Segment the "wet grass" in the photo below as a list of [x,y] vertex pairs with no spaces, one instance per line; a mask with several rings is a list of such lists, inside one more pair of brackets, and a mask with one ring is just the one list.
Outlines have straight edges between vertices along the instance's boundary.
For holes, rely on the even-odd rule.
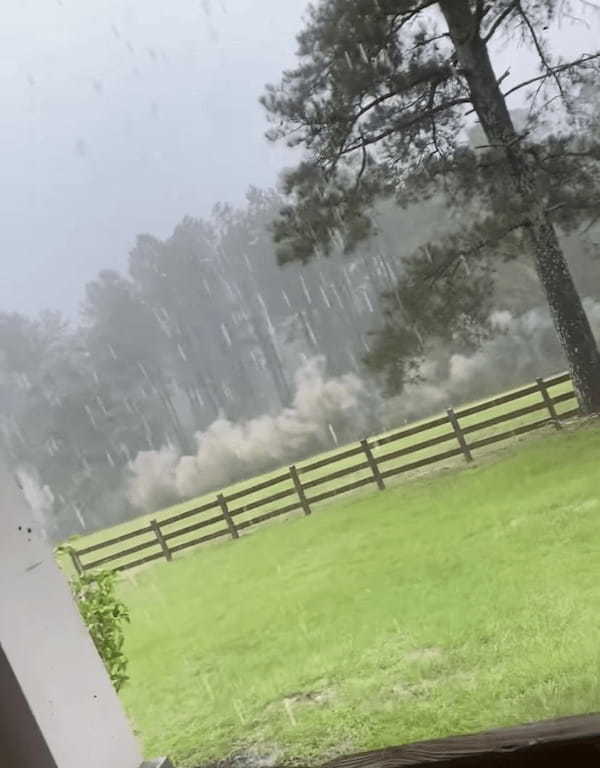
[[291,518],[236,541],[207,547],[182,558],[125,575],[119,589],[133,616],[126,638],[132,679],[123,691],[124,702],[139,731],[148,755],[170,754],[179,766],[193,766],[243,750],[282,760],[316,761],[341,753],[600,709],[600,581],[597,577],[600,558],[600,430],[597,425],[550,434],[524,444],[508,444],[502,455],[463,471],[434,472],[379,492],[338,499],[308,519]]

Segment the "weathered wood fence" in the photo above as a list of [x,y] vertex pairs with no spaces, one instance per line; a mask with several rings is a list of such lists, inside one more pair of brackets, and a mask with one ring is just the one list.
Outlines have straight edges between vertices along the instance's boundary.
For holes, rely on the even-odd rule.
[[[160,520],[152,520],[145,526],[89,546],[69,549],[73,564],[77,572],[106,567],[131,556],[139,556],[112,566],[117,571],[129,569],[160,559],[171,561],[174,553],[223,537],[239,538],[240,531],[297,510],[309,516],[315,504],[374,483],[380,490],[384,490],[386,479],[462,455],[466,462],[472,462],[474,450],[550,425],[560,430],[560,420],[578,415],[578,407],[558,412],[556,406],[576,398],[572,390],[552,396],[551,389],[571,381],[567,373],[544,379],[540,378],[534,383],[517,390],[459,410],[448,409],[445,415],[400,430],[378,438],[364,439],[358,444],[306,464],[296,465],[263,481],[233,492],[217,494],[215,499],[199,506]],[[539,411],[545,412],[543,418],[496,433],[471,438],[475,434]],[[474,416],[538,394],[539,400],[492,417],[466,424]],[[445,443],[450,443],[446,450],[390,468],[389,462]],[[367,471],[367,475],[330,489],[313,493],[318,486]],[[289,502],[248,519],[237,520],[241,515],[284,500]],[[409,444],[384,453],[378,453],[381,448],[407,439]],[[315,476],[316,471],[335,463],[344,465],[327,474]],[[202,535],[201,531],[223,521],[226,526]],[[257,498],[247,499],[259,493],[286,485],[282,489]],[[411,439],[433,431],[434,436],[415,442]],[[359,461],[348,466],[347,460],[360,456]],[[138,543],[114,549],[137,539]],[[187,520],[183,526],[172,527]]]
[[591,768],[600,764],[600,715],[593,713],[550,720],[513,727],[398,746],[337,758],[321,768],[541,768]]

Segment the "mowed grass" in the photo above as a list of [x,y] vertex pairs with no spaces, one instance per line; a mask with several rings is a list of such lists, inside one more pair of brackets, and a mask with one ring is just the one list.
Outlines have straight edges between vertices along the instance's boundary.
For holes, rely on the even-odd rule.
[[168,754],[183,768],[243,751],[253,751],[284,761],[316,762],[337,754],[550,717],[600,710],[600,428],[588,426],[509,446],[501,459],[458,471],[431,474],[369,495],[342,497],[308,518],[291,518],[246,537],[195,550],[189,556],[122,575],[119,591],[132,613],[126,644],[132,678],[121,694],[149,755]]
[[[332,463],[318,469],[307,472],[303,469],[319,460],[354,447],[355,442],[298,463],[301,481],[309,486],[306,493],[311,498],[361,479],[372,478],[372,473],[362,453]],[[386,454],[409,449],[432,438],[445,437],[445,442],[381,462],[380,468],[383,472],[458,448],[455,436],[449,422],[428,431],[374,447],[373,452],[378,461]],[[78,549],[97,544],[147,526],[151,518],[163,522],[173,516],[215,500],[217,490],[157,512],[151,512],[119,525],[84,536],[73,537],[69,543]],[[235,511],[273,494],[286,493],[290,495],[262,506],[245,511],[235,517],[236,525],[294,502],[296,498],[291,478],[287,476],[281,483],[244,496],[231,503],[230,508]],[[169,546],[178,546],[201,536],[213,533],[226,527],[222,519],[200,530],[173,536],[180,529],[220,515],[220,509],[215,505],[214,509],[172,524],[166,524],[162,531],[167,535]],[[105,567],[115,567],[160,550],[153,532],[149,531],[125,542],[119,542],[85,556],[84,563],[116,554],[130,547],[147,543],[149,548],[113,561]],[[461,427],[468,429],[477,424],[542,401],[541,395],[536,393],[461,419]],[[467,435],[467,440],[471,442],[533,423],[547,417],[547,410],[539,410],[490,427],[485,427]],[[460,455],[447,458],[438,463],[387,479],[386,483],[391,486],[424,473],[460,467],[465,459]],[[287,473],[284,466],[268,473],[239,482],[223,490],[225,496],[236,494],[256,484]],[[503,450],[507,443],[498,443],[474,451],[476,460],[483,460]],[[552,387],[550,394],[554,397],[573,390],[569,382]],[[572,399],[556,404],[556,411],[561,414],[572,409],[577,403]],[[372,493],[372,485],[351,493],[359,498]],[[337,500],[318,502],[316,510],[332,503],[338,504]],[[375,438],[379,439],[407,428],[400,427]],[[323,481],[327,476],[342,471],[350,473]],[[193,550],[187,549],[175,556],[184,556]],[[535,432],[519,439],[531,439]],[[289,513],[293,516],[302,515],[300,511]],[[65,568],[70,570],[69,563],[64,561]],[[405,426],[411,427],[422,422]]]

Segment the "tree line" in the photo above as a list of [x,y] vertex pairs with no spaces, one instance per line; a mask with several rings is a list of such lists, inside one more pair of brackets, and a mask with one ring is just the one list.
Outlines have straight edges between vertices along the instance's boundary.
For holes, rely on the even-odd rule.
[[[0,415],[3,443],[13,465],[21,470],[48,516],[50,534],[55,538],[119,521],[133,514],[123,491],[123,471],[139,452],[173,445],[181,455],[194,452],[194,435],[221,417],[237,422],[288,407],[293,399],[293,373],[304,361],[321,354],[326,359],[328,376],[360,371],[370,343],[368,332],[380,318],[379,295],[395,278],[392,247],[396,233],[390,229],[391,210],[379,213],[381,234],[350,260],[339,251],[330,258],[317,260],[305,268],[297,264],[281,270],[277,265],[269,226],[283,202],[278,193],[251,188],[243,206],[216,205],[208,220],[185,217],[166,241],[147,234],[138,236],[129,256],[128,274],[102,270],[86,287],[77,323],[69,323],[56,311],[44,311],[37,319],[14,313],[0,313]],[[416,246],[426,226],[427,211],[419,211],[403,232],[406,250]]]
[[[597,83],[598,54],[584,54],[569,62],[553,59],[542,34],[558,10],[554,2],[387,0],[322,0],[312,8],[299,39],[299,62],[262,100],[274,123],[269,136],[304,148],[304,161],[285,175],[281,193],[250,188],[244,206],[216,205],[208,218],[185,217],[165,241],[148,234],[138,236],[129,255],[127,275],[105,270],[86,286],[79,319],[74,325],[50,310],[36,318],[0,313],[0,421],[3,446],[46,515],[50,535],[55,539],[125,519],[133,513],[123,491],[123,475],[138,452],[173,446],[180,455],[194,451],[194,435],[222,416],[235,422],[288,407],[293,399],[293,375],[302,362],[321,354],[330,376],[356,371],[394,395],[421,379],[426,362],[447,367],[453,353],[470,353],[499,331],[490,321],[494,308],[519,313],[546,301],[584,412],[600,408],[600,355],[579,294],[597,295],[598,178],[600,113]],[[540,75],[505,90],[490,61],[490,42],[500,35],[520,35],[539,56]],[[528,108],[509,111],[506,101],[514,91],[531,88]]]

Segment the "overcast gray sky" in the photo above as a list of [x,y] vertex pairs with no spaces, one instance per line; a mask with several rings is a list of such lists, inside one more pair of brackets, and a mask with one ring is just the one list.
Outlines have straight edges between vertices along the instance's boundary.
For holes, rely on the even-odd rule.
[[[105,267],[125,269],[129,250],[137,233],[148,232],[166,238],[183,215],[205,216],[216,201],[240,202],[248,185],[271,186],[288,157],[263,139],[266,122],[257,101],[265,82],[277,80],[281,69],[293,63],[294,41],[307,0],[13,0],[4,8],[0,37],[1,147],[0,309],[33,313],[45,307],[58,308],[73,316],[82,296],[84,283]],[[553,31],[553,42],[567,57],[597,48],[600,37],[600,19],[589,18],[590,27],[566,25]],[[514,47],[498,53],[497,70],[512,66],[511,82],[531,73],[533,64],[528,51]]]

